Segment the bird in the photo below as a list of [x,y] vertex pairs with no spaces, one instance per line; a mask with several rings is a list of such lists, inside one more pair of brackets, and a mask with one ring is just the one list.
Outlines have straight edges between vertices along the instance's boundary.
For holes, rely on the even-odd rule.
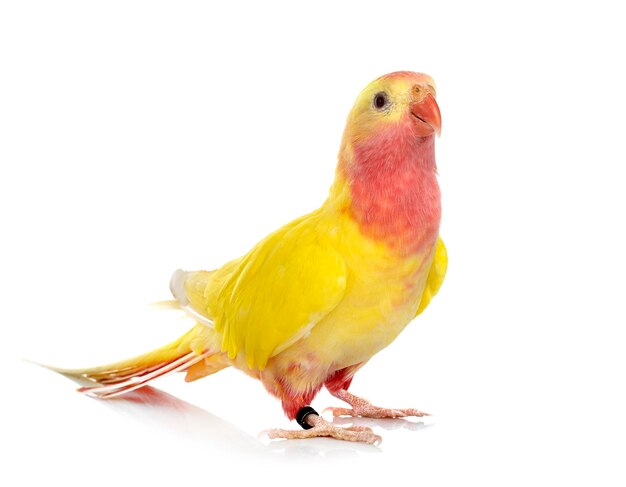
[[375,79],[359,94],[348,116],[338,155],[334,181],[321,207],[282,226],[254,245],[250,251],[214,270],[176,271],[171,278],[172,305],[183,310],[197,322],[180,338],[158,349],[130,359],[98,367],[78,369],[52,369],[86,384],[79,391],[105,400],[140,388],[157,378],[173,372],[186,372],[185,381],[194,381],[231,366],[260,381],[266,390],[280,401],[286,416],[300,425],[301,429],[267,429],[269,438],[290,439],[324,437],[379,445],[381,437],[365,426],[341,426],[327,420],[310,406],[321,387],[351,407],[327,409],[335,416],[390,418],[428,415],[417,409],[382,408],[348,391],[354,376],[374,355],[392,343],[408,324],[423,312],[440,289],[446,273],[448,260],[446,248],[439,234],[441,215],[441,196],[435,158],[435,137],[441,133],[441,117],[434,80],[426,74],[400,70]]

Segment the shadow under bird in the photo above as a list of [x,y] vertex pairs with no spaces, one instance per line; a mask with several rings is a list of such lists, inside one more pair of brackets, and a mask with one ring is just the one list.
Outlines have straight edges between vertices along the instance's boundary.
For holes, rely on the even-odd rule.
[[447,254],[439,233],[441,207],[434,148],[435,135],[440,133],[441,119],[433,79],[427,75],[413,72],[394,72],[374,80],[359,94],[347,120],[339,153],[335,179],[328,196],[320,208],[289,223],[264,238],[246,254],[213,271],[175,271],[170,284],[176,305],[193,317],[198,323],[179,339],[163,347],[140,356],[109,365],[77,370],[53,369],[68,376],[91,382],[80,391],[102,398],[110,398],[140,388],[159,376],[186,370],[186,381],[193,381],[232,366],[261,381],[268,392],[279,399],[287,416],[300,424],[301,430],[267,430],[270,438],[306,438],[322,436],[374,444],[382,440],[370,428],[362,426],[342,427],[325,420],[309,406],[322,386],[351,408],[329,408],[335,416],[390,418],[426,415],[417,409],[379,408],[347,391],[354,375],[372,356],[390,344],[410,322],[425,309],[442,284],[447,269]]

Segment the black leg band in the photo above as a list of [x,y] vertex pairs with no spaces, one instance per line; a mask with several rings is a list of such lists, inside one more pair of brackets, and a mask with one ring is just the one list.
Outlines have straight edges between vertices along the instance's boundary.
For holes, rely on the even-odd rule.
[[305,421],[307,417],[312,414],[319,416],[319,415],[313,408],[309,406],[305,406],[299,410],[295,418],[298,424],[305,430],[311,429],[313,427]]

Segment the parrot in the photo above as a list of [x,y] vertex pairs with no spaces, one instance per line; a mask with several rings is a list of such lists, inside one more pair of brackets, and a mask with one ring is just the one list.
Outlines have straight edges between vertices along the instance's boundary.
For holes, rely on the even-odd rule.
[[296,439],[324,437],[379,445],[382,438],[367,426],[337,426],[309,406],[322,387],[351,408],[327,408],[334,416],[392,418],[429,415],[418,409],[381,408],[348,391],[354,376],[373,355],[390,345],[405,327],[427,307],[442,285],[447,270],[448,254],[439,233],[441,217],[441,198],[435,156],[435,137],[441,133],[441,117],[434,80],[426,74],[401,70],[381,76],[368,84],[358,96],[348,116],[338,155],[335,177],[325,201],[318,209],[294,220],[265,237],[246,254],[214,270],[176,271],[170,279],[171,303],[196,320],[194,326],[181,337],[163,347],[121,362],[86,369],[52,369],[87,384],[78,390],[96,398],[112,398],[144,386],[154,379],[175,372],[186,372],[185,381],[194,381],[231,366],[260,381],[266,390],[280,401],[287,419],[296,421],[302,429],[270,429],[265,432],[272,439]]

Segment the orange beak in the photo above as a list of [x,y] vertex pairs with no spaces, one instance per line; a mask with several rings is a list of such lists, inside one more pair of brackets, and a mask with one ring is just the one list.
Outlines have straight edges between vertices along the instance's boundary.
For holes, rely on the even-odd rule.
[[416,120],[416,128],[418,136],[428,136],[435,133],[439,136],[441,132],[441,114],[437,103],[433,94],[427,93],[421,100],[414,102],[410,105],[410,109],[411,113]]

